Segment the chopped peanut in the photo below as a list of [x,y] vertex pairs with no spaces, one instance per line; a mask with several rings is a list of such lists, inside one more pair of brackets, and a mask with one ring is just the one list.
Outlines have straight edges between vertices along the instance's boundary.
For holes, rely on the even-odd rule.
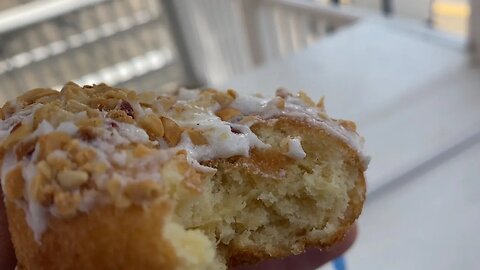
[[83,171],[73,170],[65,170],[60,172],[59,172],[57,176],[57,179],[61,187],[68,189],[73,189],[79,187],[87,182],[89,177],[87,173]]
[[236,99],[238,97],[238,93],[234,90],[232,89],[228,89],[227,92],[228,96],[229,95],[234,99]]
[[138,158],[144,157],[149,155],[153,153],[153,149],[149,148],[142,144],[140,144],[136,146],[133,151],[133,155]]
[[322,96],[316,105],[316,107],[322,110],[325,110],[325,96]]
[[52,152],[56,150],[62,149],[71,139],[70,135],[66,133],[56,131],[39,137],[38,141],[40,148],[39,158],[40,160],[44,159]]
[[6,139],[2,142],[3,148],[8,149],[9,149],[15,145],[16,143],[20,141],[31,133],[33,130],[32,126],[29,124],[20,123]]
[[163,109],[165,112],[169,110],[174,105],[175,101],[176,101],[174,97],[168,96],[159,96],[157,99],[161,105]]
[[219,117],[224,121],[230,120],[231,119],[236,116],[240,115],[241,112],[239,110],[232,108],[228,107],[226,108],[225,108],[218,110],[215,114]]
[[81,200],[81,198],[79,194],[70,194],[66,192],[57,192],[54,196],[54,202],[57,212],[57,214],[61,217],[66,218],[74,216],[77,212],[77,210]]
[[33,140],[23,141],[25,142],[20,142],[15,149],[16,156],[18,161],[22,160],[25,156],[29,156],[30,155],[34,152],[37,141],[32,139]]
[[50,180],[46,178],[43,174],[36,174],[33,178],[29,186],[29,188],[34,200],[45,206],[51,204],[53,200],[54,190],[50,185]]
[[73,159],[80,167],[88,162],[92,162],[95,160],[96,156],[96,154],[94,150],[90,149],[81,149],[74,155]]
[[19,101],[27,105],[34,103],[37,99],[47,96],[53,95],[58,96],[59,92],[55,90],[51,89],[38,88],[29,91],[21,96],[17,97],[17,101]]
[[108,117],[119,122],[123,122],[131,124],[135,122],[134,121],[132,117],[128,115],[125,111],[119,110],[112,110],[107,113],[107,117]]
[[180,140],[182,132],[181,128],[176,122],[171,119],[165,117],[161,117],[161,120],[163,124],[164,130],[164,137],[167,143],[171,146],[176,146]]
[[47,179],[51,179],[53,175],[53,174],[52,170],[46,161],[42,160],[37,165],[37,169],[39,173],[43,174],[43,176]]
[[350,131],[355,132],[356,130],[356,124],[354,122],[346,120],[338,120],[339,124],[346,129]]
[[207,145],[208,143],[207,139],[204,137],[200,131],[192,129],[190,129],[187,131],[191,140],[194,145]]
[[227,93],[221,92],[217,92],[215,95],[215,100],[221,105],[219,106],[225,107],[229,105],[233,102],[235,98],[230,95]]
[[315,104],[311,98],[303,91],[301,91],[298,93],[298,97],[308,106],[313,106],[311,107],[315,106]]
[[154,114],[149,114],[139,120],[139,124],[147,133],[150,137],[151,139],[160,138],[164,136],[164,127],[162,121],[159,117]]

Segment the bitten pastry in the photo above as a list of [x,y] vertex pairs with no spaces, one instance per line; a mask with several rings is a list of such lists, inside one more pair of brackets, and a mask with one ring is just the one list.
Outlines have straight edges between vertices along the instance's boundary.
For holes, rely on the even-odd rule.
[[258,262],[264,259],[301,253],[308,247],[326,248],[341,240],[361,211],[365,196],[364,172],[369,160],[362,152],[362,141],[353,122],[331,119],[324,111],[323,100],[316,105],[302,92],[295,95],[279,89],[275,97],[243,96],[232,90],[224,92],[211,89],[201,90],[181,90],[175,95],[156,95],[109,87],[103,84],[83,87],[68,82],[60,92],[49,89],[34,89],[5,104],[0,111],[0,144],[1,178],[10,230],[18,261],[18,269],[100,269],[104,270],[139,269],[224,269]]

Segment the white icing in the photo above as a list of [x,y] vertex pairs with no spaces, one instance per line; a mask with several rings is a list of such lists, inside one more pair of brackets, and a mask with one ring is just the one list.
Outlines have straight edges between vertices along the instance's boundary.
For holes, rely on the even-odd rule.
[[125,123],[121,123],[117,122],[118,126],[118,132],[122,137],[128,141],[133,142],[141,143],[145,143],[149,141],[149,137],[145,130],[134,125]]
[[112,161],[117,165],[120,166],[124,166],[126,164],[127,160],[127,155],[126,151],[121,151],[113,153],[112,157]]
[[296,137],[297,138],[290,139],[288,143],[288,151],[287,155],[295,159],[304,159],[306,156],[306,154],[303,149],[300,140],[300,138]]
[[89,212],[95,204],[97,200],[97,196],[98,196],[97,192],[93,190],[85,190],[87,191],[83,192],[82,200],[79,205],[79,210],[83,212]]
[[143,117],[145,115],[145,111],[144,110],[138,101],[132,101],[130,102],[129,102],[133,109],[135,113],[135,116],[139,118]]
[[74,123],[70,122],[63,122],[58,126],[56,130],[62,132],[64,132],[71,135],[75,134],[78,130],[78,128]]
[[285,108],[280,109],[276,106],[278,97],[271,99],[254,96],[238,96],[231,105],[231,107],[238,109],[244,114],[250,115],[251,114],[257,115],[263,119],[269,119],[278,116],[284,115],[299,118],[321,127],[336,136],[340,138],[356,150],[356,151],[362,159],[365,166],[367,166],[369,161],[369,157],[363,154],[363,139],[357,134],[346,129],[328,117],[322,117],[319,115],[324,113],[317,108],[306,105],[300,98],[289,96],[285,99]]
[[[40,244],[41,236],[47,227],[48,215],[48,209],[40,205],[39,203],[32,199],[32,189],[26,188],[27,199],[26,202],[26,220],[33,232],[35,241]],[[25,186],[28,187],[30,186],[34,178],[37,173],[35,164],[32,162],[24,163],[22,173],[22,175],[25,180]],[[40,147],[37,147],[32,156],[32,160],[36,160],[38,156],[39,150]]]
[[200,90],[196,89],[190,90],[191,89],[180,88],[178,92],[177,100],[192,100],[196,99],[199,95],[200,94]]
[[1,121],[0,122],[0,141],[4,139],[9,135],[11,131],[17,124],[23,122],[25,119],[27,123],[30,122],[32,117],[36,110],[44,106],[41,104],[36,104],[31,106],[30,106],[19,111],[5,120]]
[[29,136],[32,137],[37,137],[51,132],[55,130],[54,129],[52,125],[48,122],[44,120],[43,120],[39,125],[35,131]]
[[[258,138],[248,127],[240,125],[228,124],[219,120],[218,123],[213,122],[199,126],[203,129],[203,134],[208,141],[208,145],[194,145],[186,133],[182,133],[182,138],[177,148],[180,149],[186,149],[191,159],[198,161],[202,161],[220,158],[225,158],[238,155],[245,156],[249,156],[249,151],[252,147],[265,148],[270,146],[260,141]],[[233,133],[231,130],[231,126],[243,132],[239,134]]]

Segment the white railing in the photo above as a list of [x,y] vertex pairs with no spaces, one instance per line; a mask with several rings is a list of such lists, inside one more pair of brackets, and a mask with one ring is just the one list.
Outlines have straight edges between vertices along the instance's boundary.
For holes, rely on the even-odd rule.
[[474,60],[477,64],[480,63],[480,1],[478,0],[472,0],[470,1],[471,5],[470,19],[469,30],[469,39],[470,47],[472,51],[472,55]]
[[[259,10],[257,13],[257,18],[246,18],[256,21],[256,25],[251,25],[245,30],[250,31],[256,31],[251,27],[263,29],[263,33],[257,36],[258,41],[253,40],[249,43],[255,46],[253,42],[257,42],[257,48],[251,47],[253,54],[259,55],[260,59],[255,63],[260,63],[264,61],[268,61],[283,57],[303,48],[323,37],[328,33],[333,32],[345,26],[351,25],[359,19],[360,15],[344,9],[341,10],[337,7],[320,5],[316,3],[298,0],[266,0],[258,1],[250,0],[258,6],[254,7]],[[263,50],[260,52],[254,52],[254,50]],[[251,40],[256,36],[250,35]]]
[[178,13],[180,28],[190,55],[194,71],[199,79],[204,83],[217,84],[232,76],[245,72],[262,63],[283,57],[304,48],[329,33],[351,24],[359,19],[361,15],[336,7],[323,5],[302,0],[234,0],[230,1],[214,0],[177,0],[170,1],[173,5],[173,12]]
[[[156,0],[39,0],[22,4],[0,11],[0,74],[0,103],[15,96],[28,89],[41,86],[55,86],[69,80],[73,80],[82,83],[95,83],[104,82],[115,85],[122,85],[134,79],[143,78],[149,74],[162,72],[169,69],[166,81],[180,81],[182,76],[174,46],[169,39],[167,26],[159,4]],[[169,71],[173,68],[178,71],[176,75]],[[137,85],[137,89],[143,89],[143,85]],[[148,82],[144,85],[153,85]]]
[[[300,50],[331,32],[355,22],[360,16],[347,10],[299,0],[91,0],[39,0],[0,11],[0,99],[13,97],[20,91],[39,86],[54,86],[68,79],[91,83],[98,80],[113,84],[124,84],[135,79],[144,78],[156,70],[167,68],[180,74],[175,76],[173,71],[166,76],[181,83],[189,82],[193,85],[219,83],[231,77],[245,72],[262,63],[283,57]],[[182,38],[172,45],[164,25],[165,15],[177,14],[177,22],[170,34],[181,34]],[[162,61],[148,61],[154,55]],[[183,76],[179,62],[183,60]],[[155,8],[146,7],[147,2]]]
[[75,0],[40,0],[20,5],[0,12],[0,34],[9,32],[54,18],[64,15],[76,10],[110,0],[81,0],[83,1]]

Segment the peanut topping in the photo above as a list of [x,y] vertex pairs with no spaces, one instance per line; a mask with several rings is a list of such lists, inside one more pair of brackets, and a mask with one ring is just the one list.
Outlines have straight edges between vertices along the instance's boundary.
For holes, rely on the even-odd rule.
[[86,118],[81,120],[76,124],[80,127],[99,127],[103,125],[103,120],[99,118]]
[[54,188],[50,185],[50,180],[46,178],[43,174],[36,174],[33,178],[32,182],[30,184],[29,188],[34,200],[45,206],[51,204],[53,200],[53,196],[55,192]]
[[356,130],[356,124],[354,122],[347,120],[338,120],[339,124],[346,129],[350,131],[355,132]]
[[163,124],[164,130],[164,137],[167,143],[171,146],[176,146],[180,140],[181,136],[182,130],[174,120],[164,117],[160,117]]
[[54,203],[56,207],[57,211],[57,214],[61,217],[65,218],[74,216],[77,212],[78,206],[81,200],[81,198],[79,194],[75,193],[76,194],[72,194],[65,192],[59,192],[54,195]]
[[119,122],[123,122],[131,124],[135,123],[134,122],[133,118],[126,113],[125,111],[119,110],[112,110],[107,113],[107,117],[108,117]]
[[138,94],[139,103],[142,105],[150,107],[153,103],[155,100],[156,96],[154,92],[151,92],[147,91]]
[[70,135],[66,133],[56,131],[42,136],[38,139],[38,141],[40,148],[39,159],[42,160],[46,159],[46,158],[51,152],[62,149],[71,139]]
[[187,132],[191,140],[194,145],[206,145],[208,144],[208,140],[204,137],[200,131],[191,129],[187,131]]
[[24,138],[32,132],[33,130],[32,126],[29,124],[25,124],[21,123],[15,127],[13,131],[2,143],[2,144],[5,149],[9,149],[13,147],[13,146]]
[[52,96],[50,95],[58,96],[59,92],[52,89],[37,88],[30,91],[18,97],[17,100],[27,105],[34,103],[38,99],[47,96]]
[[25,156],[29,156],[34,152],[37,141],[33,139],[32,140],[24,141],[19,143],[17,147],[15,149],[16,156],[18,161],[22,160]]
[[109,90],[102,96],[106,98],[111,98],[121,100],[127,99],[127,94],[125,92],[116,90]]
[[162,122],[160,118],[154,114],[149,114],[139,120],[139,124],[147,133],[151,139],[160,138],[164,136],[164,127]]
[[69,190],[75,188],[79,187],[87,182],[89,177],[87,173],[83,171],[73,170],[65,170],[58,173],[57,178],[58,182],[60,185],[62,187]]
[[226,108],[225,108],[218,110],[215,114],[219,117],[224,121],[230,120],[231,119],[236,116],[240,115],[242,113],[238,110],[233,108],[228,107]]
[[232,89],[228,89],[227,92],[228,96],[229,95],[234,99],[236,99],[238,97],[238,93],[234,90]]
[[96,152],[90,149],[81,149],[74,155],[73,159],[77,164],[81,166],[87,163],[87,162],[94,161],[95,157],[96,158]]
[[165,112],[169,110],[173,106],[175,102],[175,98],[170,96],[159,96],[157,99],[160,103],[162,107]]
[[325,110],[325,96],[322,96],[316,105],[316,107],[322,110],[322,111]]
[[65,110],[61,109],[60,105],[58,101],[53,102],[45,105],[39,109],[35,112],[33,121],[34,123],[34,127],[37,128],[39,124],[43,121],[49,122],[52,126],[56,127],[63,122],[71,121],[74,117],[73,113],[69,112]]
[[76,84],[72,82],[68,82],[62,89],[61,92],[67,101],[70,100],[74,100],[84,104],[89,104],[90,100],[90,98],[87,93],[86,91]]
[[230,95],[227,93],[221,92],[217,92],[215,95],[215,100],[223,107],[225,107],[229,105],[233,102],[235,98]]
[[144,157],[149,155],[153,153],[153,149],[149,148],[142,144],[140,144],[136,146],[133,152],[133,155],[138,158]]
[[315,106],[315,104],[311,98],[303,91],[300,91],[298,95],[298,96],[306,105],[311,107]]
[[46,161],[42,160],[37,165],[37,169],[39,173],[43,175],[46,179],[50,179],[53,177],[53,173],[52,170]]
[[125,196],[122,191],[122,186],[118,179],[113,179],[109,181],[108,180],[106,187],[107,192],[112,200],[115,206],[120,208],[124,208],[129,206],[131,205],[131,201],[125,197]]
[[95,98],[90,101],[90,105],[91,107],[99,109],[101,111],[106,111],[113,110],[119,103],[120,102],[119,99],[113,98]]

